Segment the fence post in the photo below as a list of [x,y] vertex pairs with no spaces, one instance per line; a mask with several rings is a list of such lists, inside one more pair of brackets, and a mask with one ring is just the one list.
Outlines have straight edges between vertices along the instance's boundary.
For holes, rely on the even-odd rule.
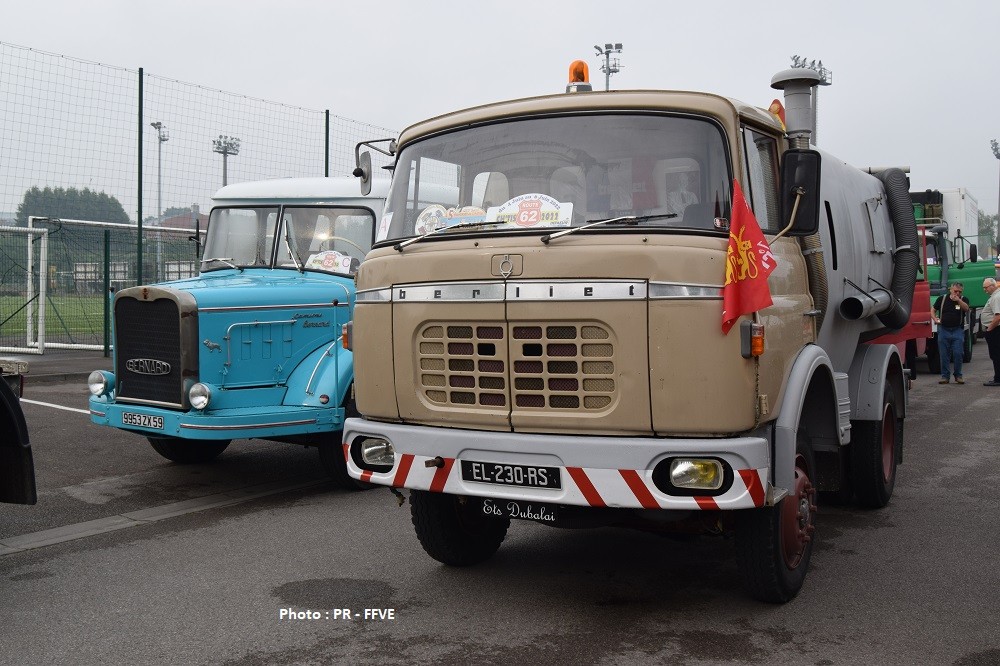
[[44,230],[41,239],[39,285],[39,304],[38,327],[38,349],[40,354],[44,353],[45,343],[45,331],[46,309],[47,289],[48,257],[48,230]]
[[103,353],[104,357],[108,357],[110,349],[110,266],[110,229],[105,229],[103,233],[104,237],[104,270],[103,299],[103,337],[104,345]]
[[142,271],[143,263],[142,243],[143,239],[143,207],[142,203],[143,183],[143,100],[144,69],[140,67],[138,73],[139,78],[138,85],[138,186],[137,198],[138,202],[137,219],[137,249],[136,264],[137,284],[141,285],[143,281]]

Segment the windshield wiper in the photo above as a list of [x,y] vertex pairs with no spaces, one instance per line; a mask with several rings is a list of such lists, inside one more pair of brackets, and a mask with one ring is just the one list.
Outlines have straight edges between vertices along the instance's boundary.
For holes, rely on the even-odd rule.
[[285,230],[284,241],[286,249],[296,268],[300,273],[304,273],[300,258],[298,256],[292,249],[290,241],[290,234],[286,223]]
[[206,264],[210,262],[220,262],[225,264],[231,268],[240,270],[242,273],[243,268],[231,262],[234,260],[231,258],[206,258],[202,260],[202,264]]
[[458,223],[450,226],[440,227],[413,238],[394,244],[392,248],[399,252],[409,245],[421,241],[429,236],[434,235],[440,232],[463,228],[479,226],[491,226],[505,224],[507,222],[476,220]]
[[562,236],[568,235],[578,231],[597,226],[613,223],[622,223],[628,225],[636,225],[640,222],[655,219],[666,219],[678,217],[677,213],[667,213],[663,214],[658,214],[639,216],[624,216],[591,221],[578,227],[573,227],[555,233],[543,235],[540,239],[542,243],[547,245],[550,241]]

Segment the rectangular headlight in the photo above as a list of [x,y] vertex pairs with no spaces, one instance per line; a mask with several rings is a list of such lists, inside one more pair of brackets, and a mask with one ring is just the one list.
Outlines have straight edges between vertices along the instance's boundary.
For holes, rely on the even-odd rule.
[[670,467],[670,483],[677,488],[704,490],[716,490],[722,487],[723,481],[723,470],[722,465],[718,460],[710,459],[694,459],[680,458],[672,461]]

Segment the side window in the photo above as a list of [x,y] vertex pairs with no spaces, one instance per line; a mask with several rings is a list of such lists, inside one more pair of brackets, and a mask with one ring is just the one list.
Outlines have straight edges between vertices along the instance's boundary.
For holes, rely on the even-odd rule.
[[780,231],[777,164],[777,144],[774,138],[745,127],[743,134],[746,171],[745,175],[750,185],[749,192],[745,192],[755,216],[762,230],[773,232]]

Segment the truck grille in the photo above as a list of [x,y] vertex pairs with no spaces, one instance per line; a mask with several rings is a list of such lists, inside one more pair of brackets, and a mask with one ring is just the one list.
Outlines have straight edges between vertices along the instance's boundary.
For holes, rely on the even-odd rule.
[[418,357],[420,384],[426,398],[433,403],[471,406],[498,407],[509,406],[509,399],[517,409],[598,411],[611,406],[616,392],[614,343],[607,327],[592,323],[561,323],[557,325],[522,323],[513,324],[429,323],[419,333]]
[[[121,296],[116,300],[114,309],[116,368],[116,398],[124,402],[144,402],[172,405],[180,407],[185,405],[182,359],[180,320],[178,304],[172,300],[164,298],[148,301],[141,301],[135,298]],[[161,375],[134,371],[136,367],[142,368],[141,364],[134,363],[136,359],[147,359],[161,362],[169,365],[169,371]],[[132,359],[133,370],[127,367]],[[166,366],[157,366],[160,373]]]

